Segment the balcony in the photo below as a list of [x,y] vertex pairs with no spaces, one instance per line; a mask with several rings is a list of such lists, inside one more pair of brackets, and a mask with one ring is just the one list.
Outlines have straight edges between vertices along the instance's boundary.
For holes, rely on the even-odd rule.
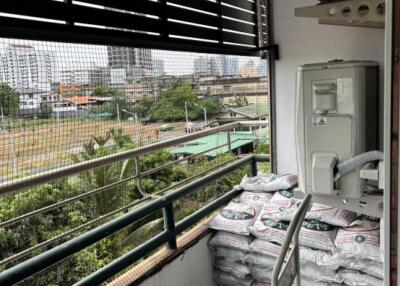
[[[115,258],[106,265],[99,265],[93,268],[89,276],[85,277],[80,273],[88,273],[87,269],[64,275],[71,275],[71,284],[82,285],[97,285],[114,279],[126,270],[135,267],[125,274],[138,280],[156,268],[154,257],[163,258],[157,262],[163,264],[180,255],[197,241],[194,251],[204,253],[205,239],[209,233],[204,220],[215,211],[242,192],[234,187],[244,174],[255,175],[259,167],[267,170],[268,155],[244,154],[237,150],[243,147],[232,130],[248,127],[260,127],[267,126],[267,121],[249,121],[237,122],[166,140],[102,157],[83,161],[64,167],[4,183],[0,187],[0,193],[9,197],[20,196],[29,198],[30,192],[42,197],[47,192],[53,192],[47,186],[54,186],[66,181],[72,184],[78,178],[91,179],[114,177],[112,166],[121,174],[117,181],[110,180],[94,189],[87,189],[64,198],[62,193],[56,201],[40,204],[40,200],[31,199],[30,203],[39,203],[27,211],[1,221],[0,226],[4,233],[21,231],[21,227],[41,227],[40,219],[53,224],[63,210],[83,204],[87,209],[80,213],[68,213],[73,217],[66,221],[70,226],[61,227],[59,234],[48,239],[41,237],[30,247],[18,251],[12,250],[0,260],[0,265],[6,269],[0,273],[0,285],[7,285],[22,282],[18,285],[32,285],[33,281],[49,283],[40,277],[58,277],[65,263],[73,263],[78,259],[77,267],[84,267],[90,264],[85,256],[94,253],[86,249],[102,251],[104,256],[112,250]],[[215,144],[203,150],[165,161],[159,165],[148,167],[149,156],[163,156],[162,151],[168,150],[172,152],[192,145],[198,140],[213,135],[226,137],[220,145]],[[160,190],[152,189],[147,186],[149,176],[159,180],[168,174],[168,170],[179,170],[183,166],[193,171]],[[82,213],[91,213],[90,201],[96,205],[97,214],[89,221],[82,217]],[[201,171],[193,172],[197,160],[202,160]],[[244,144],[252,146],[255,139],[246,138]],[[124,198],[129,189],[132,198]],[[154,267],[143,267],[152,261]],[[115,245],[122,241],[124,248]],[[131,273],[139,273],[137,269],[142,270],[141,276]],[[16,195],[8,193],[20,192]]]

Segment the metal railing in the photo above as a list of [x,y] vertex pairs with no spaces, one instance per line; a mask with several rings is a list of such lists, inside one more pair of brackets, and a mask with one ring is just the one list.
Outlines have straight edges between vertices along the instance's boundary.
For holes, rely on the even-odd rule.
[[[137,180],[138,191],[142,198],[129,203],[128,204],[110,212],[102,215],[83,224],[75,227],[53,237],[11,255],[0,260],[0,266],[4,266],[29,255],[35,251],[54,244],[75,234],[88,229],[93,226],[106,221],[121,212],[124,212],[137,205],[151,199],[155,196],[161,195],[172,189],[176,188],[207,173],[225,165],[238,158],[225,161],[197,174],[191,176],[173,184],[155,193],[148,194],[141,189],[141,179],[145,176],[152,175],[158,172],[181,162],[190,160],[214,150],[227,146],[230,151],[232,150],[232,144],[243,139],[242,138],[231,140],[231,135],[230,128],[236,128],[246,126],[266,126],[266,121],[238,122],[207,130],[207,131],[188,135],[184,137],[153,144],[151,149],[158,150],[159,146],[175,146],[176,142],[180,144],[193,140],[195,138],[221,132],[226,132],[227,142],[198,153],[187,156],[167,163],[161,166],[141,172],[139,165],[139,157],[147,153],[142,153],[134,157],[136,174],[120,180],[63,200],[0,222],[0,227],[8,227],[37,215],[45,213],[63,207],[80,200],[103,192],[111,191],[115,188],[133,180]],[[20,191],[27,185],[32,186],[36,184],[47,183],[46,176],[59,177],[60,172],[64,173],[69,169],[75,169],[77,164],[67,167],[65,167],[42,174],[32,176],[0,185],[0,195],[12,192]],[[104,164],[110,164],[110,162],[115,156],[112,155],[107,158],[104,156],[100,166]],[[85,165],[81,166],[85,171],[87,165],[94,161],[85,161]],[[128,152],[138,151],[135,149]]]
[[228,142],[230,146],[230,130],[245,127],[254,127],[269,126],[268,121],[240,121],[193,133],[180,137],[162,141],[145,146],[122,152],[117,153],[99,158],[78,163],[33,175],[0,184],[0,195],[12,192],[16,192],[26,188],[45,183],[54,180],[70,176],[120,161],[128,159],[134,159],[147,154],[160,150],[171,147],[210,135],[222,132],[227,132]]
[[[281,247],[280,252],[274,266],[271,279],[272,283],[272,286],[284,286],[293,285],[294,280],[296,279],[296,285],[301,286],[300,271],[300,264],[299,241],[299,234],[305,217],[311,203],[312,195],[307,194],[304,198],[297,212],[289,225],[284,242]],[[290,252],[288,256],[288,252]]]
[[240,194],[241,190],[235,189],[227,193],[198,210],[177,223],[175,223],[173,211],[173,203],[181,198],[194,192],[214,181],[232,172],[245,166],[251,166],[251,175],[256,175],[257,171],[257,162],[268,162],[270,157],[263,155],[249,155],[235,162],[208,174],[170,193],[155,199],[140,207],[107,223],[102,225],[30,259],[0,273],[0,285],[10,285],[21,281],[35,274],[99,241],[140,220],[157,211],[162,210],[164,219],[164,230],[149,240],[115,260],[106,266],[88,276],[74,285],[97,285],[105,281],[118,273],[145,255],[166,243],[170,249],[176,249],[176,236],[219,208],[230,201],[233,198]]
[[[136,174],[105,186],[78,195],[5,221],[0,223],[1,227],[8,226],[21,221],[32,216],[52,210],[91,195],[109,190],[131,180],[137,179],[139,186],[141,177],[153,174],[172,165],[183,161],[192,159],[201,154],[226,146],[230,152],[233,143],[239,139],[231,141],[231,129],[254,126],[269,126],[267,121],[250,121],[248,122],[237,122],[172,139],[123,152],[41,173],[1,184],[0,189],[0,195],[20,191],[25,188],[46,183],[50,181],[77,174],[120,161],[133,158],[138,166],[141,156],[163,149],[168,148],[206,136],[226,131],[227,142],[200,153],[191,155],[142,172],[140,168],[136,168]],[[257,161],[269,161],[268,157],[251,155],[228,166],[224,166],[237,159],[226,161],[200,173],[194,175],[153,194],[148,194],[141,192],[142,198],[134,201],[129,204],[65,232],[4,259],[0,262],[1,266],[26,256],[39,249],[51,245],[76,233],[82,231],[122,212],[128,211],[140,204],[153,205],[155,201],[166,200],[169,204],[163,203],[158,206],[157,210],[163,209],[165,224],[165,231],[138,248],[138,252],[130,252],[135,258],[143,245],[152,245],[167,242],[173,249],[175,237],[171,237],[171,233],[179,233],[235,196],[238,191],[231,192],[214,201],[207,206],[177,224],[173,224],[172,203],[171,194],[179,194],[183,196],[190,193],[204,185],[245,165],[251,165],[254,174],[257,167]],[[92,237],[102,238],[98,227],[51,249],[46,259],[40,258],[47,252],[28,260],[0,273],[0,285],[6,285],[20,281],[36,273],[95,242]],[[124,215],[101,226],[107,227],[110,223],[116,227],[115,231],[121,229],[117,226],[123,224],[128,220],[141,221],[135,216]],[[87,245],[77,249],[73,241],[87,238],[89,233],[95,233],[86,241],[92,243],[78,245]],[[81,281],[82,285],[95,285],[90,281],[104,275],[96,273]],[[69,250],[61,256],[55,251],[61,247],[63,254],[66,245]],[[187,183],[205,174],[205,176],[185,186],[181,187],[183,183]],[[167,191],[178,190],[164,196]],[[128,260],[132,263],[132,256],[128,255]],[[136,213],[140,208],[128,214]],[[115,263],[119,263],[120,259],[116,259]],[[112,234],[106,230],[107,235]],[[23,265],[29,265],[26,269]],[[40,263],[34,262],[39,259]],[[107,266],[105,271],[109,271]]]

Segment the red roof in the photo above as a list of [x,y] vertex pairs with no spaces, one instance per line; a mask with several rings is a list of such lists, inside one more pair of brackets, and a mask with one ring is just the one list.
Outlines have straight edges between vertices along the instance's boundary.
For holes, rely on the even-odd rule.
[[69,97],[65,98],[65,99],[73,104],[78,105],[86,105],[91,104],[96,102],[96,99],[93,98],[89,96],[72,96],[74,97]]

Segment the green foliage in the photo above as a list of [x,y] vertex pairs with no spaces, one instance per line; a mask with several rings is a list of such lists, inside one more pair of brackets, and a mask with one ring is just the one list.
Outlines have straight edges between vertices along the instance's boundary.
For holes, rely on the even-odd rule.
[[[119,113],[120,119],[126,119],[133,116],[132,115],[131,113],[135,113],[132,105],[128,100],[126,96],[122,95],[117,95],[119,96],[113,96],[110,102],[101,105],[92,110],[93,113],[111,113],[113,116],[113,118],[118,118],[118,111]],[[129,112],[129,113],[122,111],[125,110]]]
[[234,101],[236,106],[239,107],[245,106],[249,105],[247,98],[248,97],[242,96],[235,96]]
[[155,102],[154,98],[147,95],[147,96],[142,97],[142,99],[138,102],[137,103],[135,107],[135,112],[139,117],[140,118],[149,118],[150,116],[150,111],[151,107],[154,103]]
[[[270,154],[270,145],[265,141],[259,141],[257,144],[255,150],[254,148],[254,153],[259,154]],[[260,163],[259,162],[258,167],[261,172],[267,173],[271,172],[271,166],[270,162],[265,162],[267,163]]]
[[259,154],[269,154],[270,150],[269,145],[267,142],[263,141],[259,141],[256,146],[254,150],[254,153]]
[[[7,257],[13,253],[19,252],[40,242],[49,239],[55,235],[55,228],[59,232],[65,231],[75,226],[77,217],[81,220],[86,220],[93,214],[88,211],[85,205],[85,200],[71,205],[67,207],[50,211],[44,214],[37,215],[20,223],[8,227],[0,228],[0,259]],[[28,191],[23,192],[10,196],[3,197],[0,201],[0,221],[4,221],[12,218],[43,207],[75,195],[81,193],[81,189],[75,189],[70,187],[66,180],[51,184],[47,184],[32,188]]]
[[20,101],[19,99],[19,95],[17,91],[6,84],[2,83],[0,83],[0,106],[2,107],[4,116],[14,117],[18,114],[19,110],[19,105]]
[[25,286],[40,286],[47,285],[51,286],[64,285],[73,285],[84,277],[102,267],[103,267],[112,260],[112,257],[104,257],[103,246],[105,245],[98,246],[92,246],[85,249],[75,255],[48,269],[44,273],[40,273],[23,281],[23,282],[18,285]]
[[[132,141],[128,136],[122,134],[122,130],[111,129],[105,137],[100,136],[94,137],[86,144],[83,147],[83,151],[78,154],[72,156],[72,160],[77,163],[106,156],[121,151],[130,149],[135,147]],[[91,188],[99,188],[133,175],[133,164],[132,160],[128,160],[124,162],[119,161],[115,163],[100,167],[84,173],[80,175],[82,183]],[[95,195],[96,199],[98,213],[103,214],[107,213],[121,206],[121,203],[127,200],[129,195],[123,187],[116,187],[109,191],[100,192]]]
[[124,93],[118,89],[112,89],[108,87],[99,85],[101,86],[96,86],[92,93],[92,96],[95,97],[120,97],[124,96]]
[[[88,197],[54,210],[27,219],[20,223],[0,229],[0,259],[4,258],[83,224],[120,207],[141,197],[137,187],[137,182],[133,180],[126,184],[97,194],[93,197]],[[37,286],[42,285],[70,285],[109,263],[136,246],[142,243],[159,232],[163,225],[162,212],[156,213],[152,216],[134,224],[99,242],[39,274],[22,282],[21,285]],[[134,167],[131,159],[124,162],[118,162],[66,179],[32,188],[20,193],[0,198],[0,221],[4,221],[17,216],[49,205],[134,175]],[[158,192],[188,177],[206,171],[234,158],[229,154],[223,154],[212,160],[205,157],[199,157],[186,164],[174,164],[153,174],[145,176],[142,180],[142,189],[148,193]],[[239,182],[243,175],[249,172],[249,168],[243,168],[224,177],[199,191],[189,195],[175,203],[175,216],[177,221],[190,214],[209,202],[230,190]],[[83,150],[72,158],[76,162],[81,162],[97,158],[136,147],[131,138],[118,129],[111,129],[106,136],[93,137],[88,143],[84,145]],[[142,172],[163,166],[175,160],[174,156],[168,151],[164,150],[145,155],[140,158],[140,166]]]
[[[206,187],[201,190],[190,195],[178,201],[174,204],[175,210],[176,220],[182,219],[213,200],[221,196],[232,189],[235,185],[239,184],[242,177],[250,172],[249,166],[244,168],[237,170],[221,178],[215,182],[211,183]],[[197,174],[210,169],[224,162],[232,160],[233,158],[231,154],[222,154],[211,160],[205,157],[197,157],[188,167],[189,173]]]
[[45,107],[47,108],[40,109],[40,110],[37,116],[39,120],[40,119],[50,119],[52,114],[52,108],[50,107]]
[[188,116],[190,120],[203,119],[203,109],[196,105],[196,104],[206,108],[208,116],[212,116],[220,111],[220,108],[218,99],[206,99],[201,101],[197,98],[197,94],[193,87],[189,85],[180,83],[179,82],[171,88],[161,93],[160,100],[153,104],[150,109],[150,117],[155,120],[170,121],[182,120],[185,119],[185,101],[187,104]]

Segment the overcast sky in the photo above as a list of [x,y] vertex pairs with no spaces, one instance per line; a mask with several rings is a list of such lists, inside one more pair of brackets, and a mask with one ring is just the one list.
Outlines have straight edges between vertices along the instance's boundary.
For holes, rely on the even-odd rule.
[[[101,46],[81,44],[61,43],[24,40],[6,39],[2,38],[0,41],[0,53],[3,53],[4,49],[10,44],[30,45],[36,47],[34,49],[50,51],[56,53],[57,62],[60,69],[84,69],[93,66],[106,66],[108,62],[107,57],[107,51],[106,46]],[[205,54],[195,53],[157,50],[152,50],[152,55],[153,59],[162,59],[164,62],[165,73],[172,75],[176,75],[191,74],[193,71],[193,65],[194,59]],[[247,57],[239,57],[239,65],[245,64],[248,60],[253,60],[257,66],[259,59]]]

